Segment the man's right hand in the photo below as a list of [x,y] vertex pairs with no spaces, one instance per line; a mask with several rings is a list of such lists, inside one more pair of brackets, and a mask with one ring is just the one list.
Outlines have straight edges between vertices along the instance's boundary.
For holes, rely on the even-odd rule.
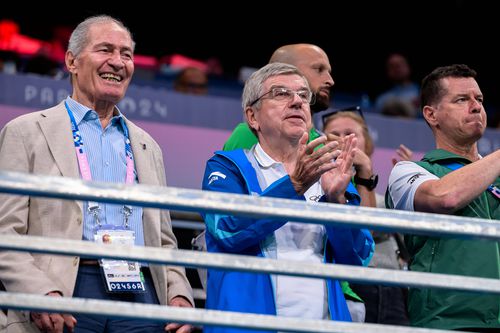
[[321,186],[325,194],[327,201],[333,203],[345,203],[346,200],[345,195],[345,191],[353,175],[352,167],[354,158],[357,152],[357,140],[354,134],[351,134],[344,137],[343,147],[340,154],[335,162],[335,167],[321,175]]
[[[298,157],[292,172],[287,170],[290,174],[290,179],[297,193],[300,195],[304,194],[314,183],[318,181],[322,174],[337,166],[333,160],[340,154],[340,150],[337,150],[338,144],[337,142],[327,142],[326,136],[322,136],[308,143],[307,144],[308,134],[305,132],[300,140]],[[325,145],[317,149],[316,148],[323,144]]]
[[[53,333],[63,333],[64,327],[65,325],[69,330],[69,332],[73,332],[75,326],[77,321],[73,316],[69,314],[49,313],[45,312],[41,313],[35,312],[31,312],[31,318],[35,324],[42,332]],[[47,296],[60,297],[62,296],[57,292],[51,292],[47,294]]]

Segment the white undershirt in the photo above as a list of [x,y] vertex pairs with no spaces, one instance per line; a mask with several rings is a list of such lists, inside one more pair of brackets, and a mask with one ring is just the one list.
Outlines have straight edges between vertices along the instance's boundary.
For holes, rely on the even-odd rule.
[[[292,277],[281,275],[274,276],[276,296],[276,309],[279,316],[319,319],[328,319],[328,305],[325,280],[308,278]],[[306,261],[312,263],[323,263],[323,258],[325,236],[326,232],[323,225],[304,223],[288,222],[275,232],[277,259],[283,260]],[[275,161],[257,144],[254,150],[254,155],[258,163],[267,187],[287,174],[283,164]],[[323,193],[320,183],[316,182],[304,195],[307,201],[317,201]]]
[[403,210],[414,211],[414,200],[416,191],[421,184],[429,180],[435,180],[439,178],[414,162],[408,161],[401,161],[394,166],[389,177],[388,186],[389,192],[392,198],[394,207],[396,209]]

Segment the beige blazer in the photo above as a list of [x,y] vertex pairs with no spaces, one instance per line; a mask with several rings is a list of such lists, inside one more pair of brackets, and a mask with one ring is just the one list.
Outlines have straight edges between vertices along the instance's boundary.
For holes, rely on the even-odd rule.
[[[53,108],[21,116],[8,123],[0,133],[0,170],[9,170],[36,174],[80,178],[78,166],[71,133],[70,120],[63,102]],[[69,239],[81,240],[83,231],[82,214],[82,202],[58,200],[45,198],[0,194],[0,234],[22,234]],[[58,290],[65,296],[72,296],[79,265],[79,257],[58,256],[23,252],[3,251],[0,255],[0,279],[4,284],[7,291],[39,294],[43,295],[51,291]],[[139,183],[166,186],[165,173],[161,149],[151,136],[131,122],[126,120],[129,132]],[[191,288],[188,282],[183,268],[151,265],[151,270],[157,294],[161,304],[168,304],[173,297],[181,295],[193,302]],[[174,236],[168,211],[161,211],[157,209],[143,209],[143,220],[145,246],[174,248],[178,245]],[[8,311],[8,332],[38,332],[35,326],[30,324],[30,319],[27,312]]]

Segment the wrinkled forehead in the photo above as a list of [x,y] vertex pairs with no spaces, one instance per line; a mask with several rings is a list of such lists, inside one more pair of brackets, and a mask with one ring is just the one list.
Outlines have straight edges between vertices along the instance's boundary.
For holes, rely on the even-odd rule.
[[447,77],[440,80],[440,85],[442,90],[444,90],[444,94],[458,95],[475,94],[473,95],[482,94],[479,85],[475,79],[471,77]]
[[283,87],[296,90],[303,89],[309,89],[307,82],[303,77],[297,74],[287,74],[283,75],[278,75],[272,76],[265,80],[263,84],[263,89],[268,90],[274,87]]
[[87,43],[90,45],[101,44],[105,43],[117,45],[121,47],[125,47],[129,48],[133,51],[133,41],[131,36],[129,32],[118,24],[114,22],[103,22],[101,23],[96,23],[89,27]]

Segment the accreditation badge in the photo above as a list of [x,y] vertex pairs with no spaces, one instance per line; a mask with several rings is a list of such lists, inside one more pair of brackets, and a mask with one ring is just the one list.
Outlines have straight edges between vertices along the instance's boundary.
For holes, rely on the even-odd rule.
[[[144,278],[140,268],[140,262],[132,262],[124,260],[104,259],[99,260],[106,284],[106,290],[111,293],[120,292],[145,292]],[[135,236],[134,231],[115,226],[105,225],[94,231],[94,239],[96,243],[103,244],[112,244],[130,246],[134,246]]]

